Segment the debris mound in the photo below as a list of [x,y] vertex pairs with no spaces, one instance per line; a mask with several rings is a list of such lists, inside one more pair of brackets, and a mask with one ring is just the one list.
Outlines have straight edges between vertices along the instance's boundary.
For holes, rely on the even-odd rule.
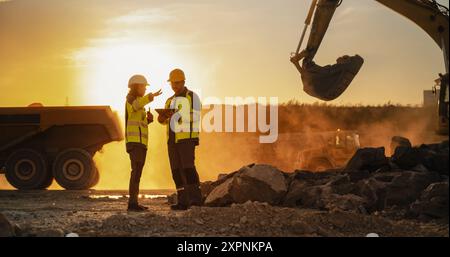
[[366,148],[358,150],[344,169],[317,173],[303,170],[298,170],[290,174],[268,165],[250,164],[213,182],[207,182],[202,185],[206,206],[217,207],[254,201],[265,203],[275,206],[310,208],[327,211],[341,211],[366,214],[380,213],[400,213],[404,217],[411,217],[431,219],[441,219],[448,218],[448,177],[449,147],[448,140],[439,144],[425,145],[414,147],[409,144],[409,140],[402,138],[396,138],[397,146],[392,157],[386,157],[384,148]]

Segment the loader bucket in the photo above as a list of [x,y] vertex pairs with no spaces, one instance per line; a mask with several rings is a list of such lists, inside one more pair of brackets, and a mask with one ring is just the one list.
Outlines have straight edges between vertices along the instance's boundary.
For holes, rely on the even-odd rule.
[[364,63],[364,59],[358,55],[353,56],[344,56],[337,59],[337,63],[333,65],[320,66],[311,61],[304,61],[302,66],[301,75],[305,92],[309,95],[324,101],[331,101],[337,98],[346,90],[357,74]]

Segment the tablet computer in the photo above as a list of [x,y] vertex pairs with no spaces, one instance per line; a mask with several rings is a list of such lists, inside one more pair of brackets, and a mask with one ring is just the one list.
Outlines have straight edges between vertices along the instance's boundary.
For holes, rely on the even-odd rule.
[[173,113],[177,110],[174,109],[155,109],[156,112],[160,115],[168,114]]

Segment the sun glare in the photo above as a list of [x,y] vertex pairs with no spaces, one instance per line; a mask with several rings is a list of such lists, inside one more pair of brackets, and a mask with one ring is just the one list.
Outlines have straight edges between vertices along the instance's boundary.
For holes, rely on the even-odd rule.
[[77,53],[76,58],[81,59],[84,67],[84,71],[81,77],[81,81],[84,94],[84,100],[86,104],[95,105],[108,105],[120,113],[124,113],[124,100],[128,90],[127,86],[128,80],[133,74],[141,74],[147,77],[150,84],[147,92],[154,92],[159,89],[163,89],[164,94],[158,98],[151,105],[152,108],[164,106],[164,100],[172,94],[169,86],[167,82],[168,75],[171,70],[177,66],[169,52],[167,46],[155,46],[150,44],[140,43],[121,43],[113,44],[109,43],[84,49]]

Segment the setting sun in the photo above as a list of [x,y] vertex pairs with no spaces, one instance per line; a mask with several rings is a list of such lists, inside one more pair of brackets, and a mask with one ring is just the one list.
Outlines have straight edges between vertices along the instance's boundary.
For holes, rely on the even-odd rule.
[[[149,80],[150,85],[149,90],[154,92],[162,87],[167,96],[171,94],[168,85],[166,81],[169,73],[173,66],[174,61],[170,54],[162,48],[140,43],[118,44],[110,44],[106,43],[89,48],[83,49],[75,54],[75,59],[81,62],[84,67],[80,77],[86,103],[91,104],[96,104],[109,105],[114,109],[122,113],[124,104],[124,98],[128,90],[127,85],[130,74],[144,74]],[[158,98],[152,105],[152,107],[159,107],[163,106],[164,102],[163,98]]]

